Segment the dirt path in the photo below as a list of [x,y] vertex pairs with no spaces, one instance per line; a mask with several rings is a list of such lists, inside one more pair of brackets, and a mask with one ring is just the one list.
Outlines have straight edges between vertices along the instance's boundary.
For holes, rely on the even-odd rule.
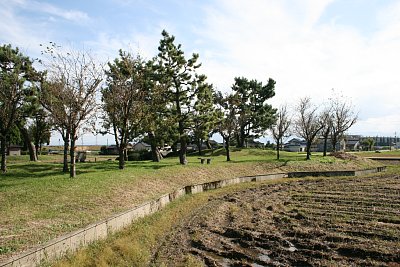
[[382,176],[380,177],[341,179],[330,179],[287,183],[274,185],[267,185],[254,189],[249,189],[221,197],[209,199],[208,203],[197,210],[187,219],[179,224],[175,231],[166,236],[154,253],[153,262],[156,266],[162,262],[169,266],[183,265],[189,254],[208,266],[365,266],[400,266],[400,176]]

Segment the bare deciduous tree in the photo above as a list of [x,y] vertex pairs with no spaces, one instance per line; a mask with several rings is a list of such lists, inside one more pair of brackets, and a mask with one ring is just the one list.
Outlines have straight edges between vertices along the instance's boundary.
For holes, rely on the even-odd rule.
[[68,52],[62,52],[56,44],[52,43],[44,52],[50,58],[46,63],[49,83],[42,88],[42,102],[45,108],[49,111],[54,122],[67,140],[69,137],[70,161],[70,177],[76,177],[75,152],[75,144],[78,138],[80,132],[85,130],[85,126],[92,124],[95,120],[95,115],[98,105],[96,99],[103,76],[103,70],[100,66],[88,52],[72,50]]
[[328,106],[321,112],[320,119],[323,126],[323,127],[321,130],[321,134],[323,138],[324,142],[323,149],[323,156],[325,157],[327,153],[328,147],[328,140],[331,133],[332,125],[332,120],[331,113],[332,107],[330,106]]
[[349,128],[353,126],[357,122],[358,116],[355,112],[352,104],[341,97],[337,97],[332,99],[331,118],[331,138],[332,150],[336,152],[336,147],[339,140]]
[[283,143],[283,138],[289,134],[289,129],[291,124],[291,120],[287,106],[288,105],[282,105],[278,110],[277,114],[276,121],[270,128],[273,137],[277,145],[277,159],[280,159],[280,148]]
[[[63,173],[69,173],[68,160],[68,151],[70,139],[70,131],[69,118],[64,106],[64,99],[68,97],[63,89],[63,85],[56,81],[46,81],[44,76],[40,84],[40,101],[42,105],[50,114],[49,119],[51,124],[55,130],[59,132],[61,136],[64,143],[63,148]],[[52,95],[54,91],[56,95]]]
[[298,116],[295,120],[294,125],[296,134],[301,137],[305,139],[306,143],[306,152],[307,154],[306,159],[309,160],[311,155],[311,146],[320,130],[323,128],[317,109],[312,103],[309,97],[301,98],[296,109]]

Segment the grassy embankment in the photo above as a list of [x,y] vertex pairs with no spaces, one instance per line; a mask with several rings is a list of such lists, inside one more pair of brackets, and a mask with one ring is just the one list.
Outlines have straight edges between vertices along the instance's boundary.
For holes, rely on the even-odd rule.
[[8,173],[0,176],[0,259],[58,236],[82,227],[88,224],[129,208],[185,185],[241,176],[296,170],[314,170],[355,169],[364,168],[374,163],[363,160],[352,161],[314,155],[312,161],[304,161],[304,154],[292,153],[282,153],[281,161],[275,161],[275,152],[267,150],[245,150],[232,152],[232,162],[226,162],[222,151],[215,151],[211,165],[201,165],[196,156],[189,157],[189,166],[179,166],[177,158],[168,158],[159,163],[147,162],[128,162],[125,170],[118,170],[116,160],[104,160],[113,157],[102,157],[102,162],[96,155],[97,163],[92,156],[89,163],[79,163],[77,168],[78,178],[70,179],[67,174],[62,174],[61,155],[40,156],[41,162],[29,163],[26,156],[8,158]]

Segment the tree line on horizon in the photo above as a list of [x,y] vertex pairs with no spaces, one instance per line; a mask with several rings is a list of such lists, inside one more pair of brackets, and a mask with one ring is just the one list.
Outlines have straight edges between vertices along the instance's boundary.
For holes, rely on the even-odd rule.
[[272,136],[276,143],[277,159],[280,158],[279,152],[283,145],[283,140],[293,134],[304,139],[306,146],[306,160],[311,159],[311,150],[312,146],[319,138],[323,138],[323,156],[326,156],[328,151],[328,141],[330,145],[331,152],[336,152],[340,140],[344,138],[345,133],[357,122],[358,114],[355,113],[353,105],[342,97],[338,96],[333,96],[327,103],[320,105],[315,105],[312,101],[310,97],[305,97],[301,98],[291,112],[286,104],[282,105],[278,108],[275,122],[270,128]]
[[[105,66],[95,60],[88,52],[82,51],[65,50],[52,42],[41,51],[44,59],[38,60],[44,70],[39,71],[34,68],[32,60],[10,45],[0,46],[0,129],[1,171],[6,173],[6,145],[21,135],[27,143],[31,161],[37,160],[37,152],[41,145],[49,139],[51,130],[56,130],[61,134],[64,144],[63,172],[70,173],[71,178],[76,176],[75,154],[76,142],[80,134],[86,131],[95,131],[102,134],[109,133],[114,135],[119,152],[119,169],[124,169],[127,158],[127,144],[138,137],[145,137],[151,146],[152,160],[158,162],[162,157],[158,148],[164,143],[179,144],[179,164],[187,164],[187,144],[191,141],[197,143],[201,155],[201,144],[206,141],[215,133],[220,133],[224,141],[228,161],[230,160],[229,145],[235,143],[237,147],[244,147],[247,139],[261,136],[268,130],[272,131],[274,137],[278,144],[277,154],[279,159],[279,143],[288,132],[290,121],[284,109],[276,109],[266,102],[275,95],[275,81],[270,78],[266,84],[256,80],[243,77],[236,77],[229,93],[225,94],[216,90],[212,84],[207,82],[207,77],[199,72],[201,65],[198,61],[200,55],[193,53],[188,59],[184,54],[181,44],[176,44],[175,37],[164,30],[158,48],[158,54],[149,60],[122,50],[119,51],[119,56]],[[305,98],[300,101],[298,120],[294,122],[298,134],[309,142],[313,142],[316,134],[323,129],[321,116],[317,116],[309,100]],[[344,129],[332,130],[343,122],[329,124],[329,133],[332,139],[343,133]],[[100,127],[95,123],[101,121]],[[332,109],[329,114],[335,114]],[[310,129],[313,124],[316,128]]]

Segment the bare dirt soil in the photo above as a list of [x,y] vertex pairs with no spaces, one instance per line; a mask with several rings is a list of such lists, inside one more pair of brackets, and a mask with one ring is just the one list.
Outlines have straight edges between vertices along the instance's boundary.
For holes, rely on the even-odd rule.
[[160,243],[153,256],[153,264],[171,266],[186,265],[188,258],[195,258],[198,262],[208,266],[400,266],[400,177],[396,175],[380,176],[363,178],[329,179],[293,182],[273,185],[265,185],[254,189],[250,189],[219,197],[211,197],[206,205],[193,212],[192,216],[179,223],[173,232],[168,234]]

